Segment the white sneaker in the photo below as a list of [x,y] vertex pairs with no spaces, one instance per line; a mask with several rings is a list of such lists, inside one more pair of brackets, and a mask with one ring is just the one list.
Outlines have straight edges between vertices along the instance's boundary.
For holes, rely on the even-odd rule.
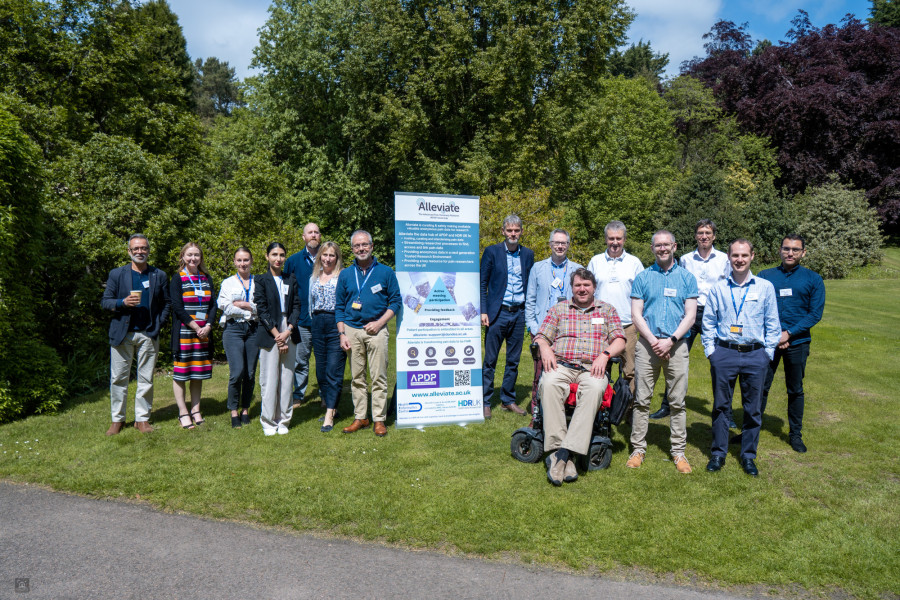
[[277,427],[277,434],[282,435],[288,434],[289,430],[286,425],[280,424]]
[[272,436],[276,434],[278,429],[274,428],[263,427],[263,432],[265,436]]

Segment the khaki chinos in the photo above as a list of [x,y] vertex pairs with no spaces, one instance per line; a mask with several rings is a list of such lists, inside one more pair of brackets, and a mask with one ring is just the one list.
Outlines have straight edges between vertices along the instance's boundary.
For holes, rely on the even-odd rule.
[[[541,384],[542,388],[541,398],[544,422],[545,450],[551,452],[561,447],[581,455],[586,455],[589,449],[593,430],[593,425],[603,393],[607,386],[608,381],[605,376],[599,379],[591,376],[590,371],[574,369],[557,363],[557,369],[553,371],[544,371]],[[576,406],[570,422],[566,426],[565,408],[564,404],[569,394],[569,384],[575,382],[579,384],[576,396]]]
[[110,392],[111,404],[111,422],[126,422],[126,400],[132,362],[137,352],[137,381],[134,411],[135,409],[135,422],[148,422],[153,402],[153,376],[159,349],[159,338],[151,338],[143,332],[129,332],[120,346],[111,346]]
[[664,373],[670,406],[671,452],[672,456],[684,454],[686,446],[686,414],[684,401],[688,384],[689,354],[688,344],[683,338],[673,345],[668,360],[658,357],[647,340],[642,338],[638,341],[635,353],[635,372],[636,390],[631,439],[634,452],[647,452],[646,436],[649,424],[649,408],[655,385],[661,369]]
[[387,326],[383,327],[378,333],[371,335],[364,330],[351,327],[345,324],[344,332],[350,344],[349,356],[351,372],[351,387],[355,419],[366,420],[368,405],[368,388],[366,378],[366,370],[367,364],[372,383],[372,421],[383,423],[386,419],[388,404],[387,391],[388,349],[389,335]]

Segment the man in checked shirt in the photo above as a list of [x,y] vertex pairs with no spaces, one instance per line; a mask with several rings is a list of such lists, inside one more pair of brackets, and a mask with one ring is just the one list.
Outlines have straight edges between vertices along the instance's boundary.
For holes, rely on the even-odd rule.
[[[541,400],[544,420],[545,448],[553,452],[547,474],[548,480],[554,485],[575,481],[578,476],[572,453],[586,455],[589,449],[593,424],[603,392],[607,386],[606,369],[609,359],[618,355],[625,349],[625,335],[617,312],[611,305],[594,299],[596,280],[592,272],[580,267],[571,276],[572,299],[568,302],[560,302],[550,309],[535,339],[540,348],[544,374],[541,381]],[[570,422],[567,427],[564,406],[572,382],[578,382],[577,404]]]

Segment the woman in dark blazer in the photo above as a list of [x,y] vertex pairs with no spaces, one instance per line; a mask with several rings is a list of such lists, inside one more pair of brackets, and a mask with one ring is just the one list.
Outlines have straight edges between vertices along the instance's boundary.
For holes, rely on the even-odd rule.
[[256,278],[254,296],[259,322],[257,340],[260,350],[259,362],[261,395],[261,410],[260,421],[265,435],[287,434],[293,408],[292,387],[296,357],[295,344],[301,340],[297,325],[300,315],[299,286],[293,274],[284,277],[282,270],[287,255],[284,246],[276,241],[267,247],[268,271]]

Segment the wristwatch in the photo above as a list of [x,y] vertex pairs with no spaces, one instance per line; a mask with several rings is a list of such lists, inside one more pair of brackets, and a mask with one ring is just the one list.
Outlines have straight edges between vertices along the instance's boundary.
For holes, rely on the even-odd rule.
[[678,342],[678,338],[676,336],[672,335],[670,338],[673,344]]

